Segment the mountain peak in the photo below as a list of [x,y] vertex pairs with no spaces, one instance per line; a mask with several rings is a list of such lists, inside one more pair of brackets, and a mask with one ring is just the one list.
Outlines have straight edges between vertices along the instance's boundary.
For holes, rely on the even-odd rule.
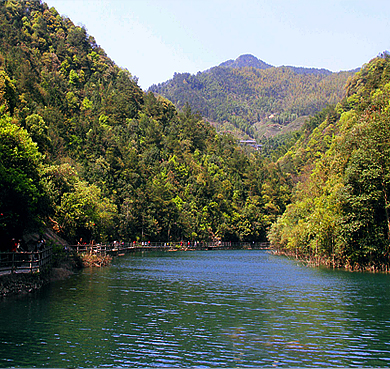
[[229,60],[224,62],[219,65],[221,67],[233,68],[254,67],[260,69],[265,69],[273,67],[274,66],[270,65],[250,54],[245,54],[240,56],[235,60]]

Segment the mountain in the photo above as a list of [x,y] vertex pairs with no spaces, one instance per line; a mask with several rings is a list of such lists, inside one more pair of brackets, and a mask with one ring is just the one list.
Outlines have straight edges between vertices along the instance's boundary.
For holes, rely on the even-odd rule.
[[85,29],[40,1],[0,1],[0,248],[5,251],[11,238],[22,238],[23,234],[49,227],[70,242],[94,240],[98,242],[144,240],[168,241],[173,240],[264,240],[267,228],[285,208],[289,186],[275,164],[254,153],[247,153],[231,135],[217,135],[214,128],[188,107],[179,112],[168,99],[142,91],[129,71],[118,67]]
[[316,113],[328,105],[337,103],[344,95],[344,85],[355,72],[345,72],[333,73],[325,69],[294,67],[274,67],[262,61],[251,55],[243,55],[234,60],[230,60],[208,70],[192,75],[188,73],[176,73],[172,79],[163,83],[151,86],[149,91],[160,94],[173,102],[178,109],[182,109],[187,103],[215,126],[218,131],[229,131],[240,137],[252,137],[260,139],[295,130],[302,126],[307,117]]
[[229,60],[220,64],[219,66],[222,67],[234,68],[253,67],[259,69],[264,69],[271,68],[272,66],[260,60],[254,56],[250,54],[240,55],[236,60]]

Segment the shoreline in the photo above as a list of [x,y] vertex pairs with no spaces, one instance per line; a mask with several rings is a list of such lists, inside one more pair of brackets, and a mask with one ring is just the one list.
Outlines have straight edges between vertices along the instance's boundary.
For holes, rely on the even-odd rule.
[[320,267],[320,266],[335,270],[342,270],[350,272],[359,272],[382,273],[390,273],[390,264],[362,264],[356,263],[352,265],[348,262],[344,263],[339,260],[332,260],[328,258],[320,257],[313,257],[297,255],[293,252],[291,252],[274,248],[271,248],[271,252],[275,255],[285,256],[289,258],[294,259],[305,264],[310,267]]
[[108,265],[112,262],[112,257],[108,255],[105,256],[92,254],[85,254],[79,255],[75,253],[61,253],[53,263],[53,264],[44,271],[39,273],[20,273],[8,274],[0,276],[0,298],[29,294],[39,290],[43,287],[54,282],[66,279],[75,274],[84,268],[93,267],[103,267]]
[[[79,254],[65,252],[67,253],[60,253],[50,266],[44,271],[40,273],[17,273],[4,275],[0,276],[0,298],[4,298],[12,296],[25,295],[39,290],[50,283],[66,279],[75,274],[84,268],[104,267],[109,265],[112,261],[113,256],[90,253]],[[363,265],[357,264],[353,266],[349,264],[344,264],[339,261],[333,264],[333,260],[322,258],[310,258],[303,256],[295,255],[295,253],[284,250],[279,250],[275,248],[271,248],[271,252],[275,255],[285,256],[303,263],[310,267],[323,267],[353,272],[390,273],[389,265]]]
[[78,256],[76,254],[72,255],[61,255],[56,258],[50,266],[43,271],[38,273],[18,273],[8,274],[0,276],[0,297],[5,298],[11,296],[23,295],[37,291],[43,287],[53,282],[65,279],[81,270],[83,266]]

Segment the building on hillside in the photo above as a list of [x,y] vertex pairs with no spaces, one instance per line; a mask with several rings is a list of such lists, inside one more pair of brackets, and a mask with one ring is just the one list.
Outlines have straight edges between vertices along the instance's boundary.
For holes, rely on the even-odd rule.
[[263,145],[261,144],[257,144],[256,140],[250,139],[246,139],[248,140],[240,140],[239,142],[241,145],[248,146],[255,148],[256,150],[260,150],[261,149]]

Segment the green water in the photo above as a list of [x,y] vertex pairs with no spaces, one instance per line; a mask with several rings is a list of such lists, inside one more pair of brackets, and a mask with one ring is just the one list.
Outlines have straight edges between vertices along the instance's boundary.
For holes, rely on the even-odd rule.
[[390,275],[356,273],[308,268],[292,260],[272,255],[265,251],[232,251],[207,251],[152,253],[125,256],[116,258],[111,266],[100,269],[85,270],[67,280],[55,283],[34,295],[0,301],[0,367],[184,367],[335,366],[388,366],[390,362]]

